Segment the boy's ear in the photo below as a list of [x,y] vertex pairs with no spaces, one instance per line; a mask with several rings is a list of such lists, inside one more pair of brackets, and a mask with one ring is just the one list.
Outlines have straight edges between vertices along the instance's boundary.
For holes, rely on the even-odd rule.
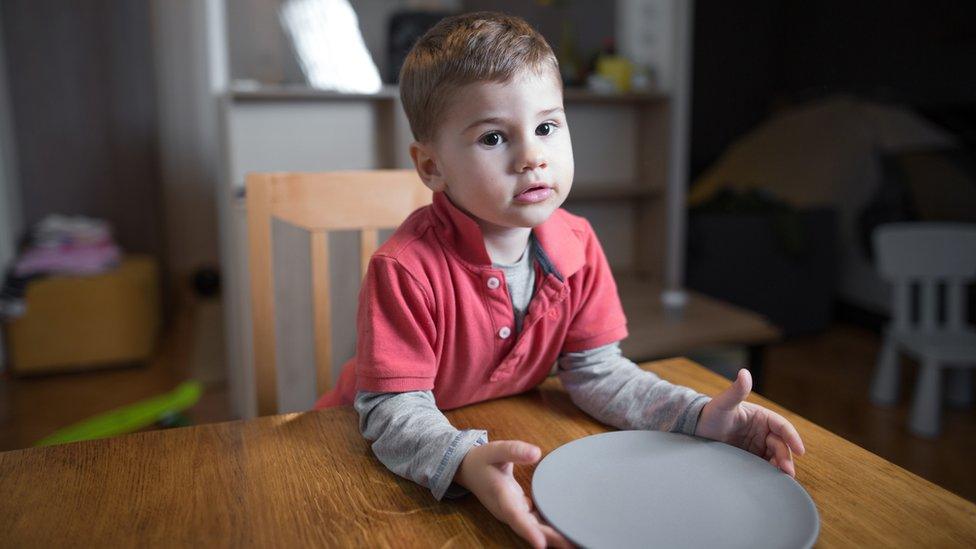
[[446,184],[439,168],[435,154],[432,147],[430,145],[418,142],[412,142],[409,148],[411,157],[415,166],[417,172],[424,184],[434,192],[442,191],[446,188]]

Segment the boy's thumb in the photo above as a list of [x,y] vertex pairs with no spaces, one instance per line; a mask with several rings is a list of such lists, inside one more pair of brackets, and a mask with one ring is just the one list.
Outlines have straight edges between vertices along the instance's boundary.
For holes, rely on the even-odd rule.
[[541,456],[541,451],[537,446],[521,441],[498,441],[487,444],[485,449],[489,451],[487,458],[490,463],[500,463],[511,462],[523,464],[529,464],[537,462]]
[[738,371],[737,377],[732,385],[713,399],[714,406],[721,410],[727,411],[736,408],[750,393],[752,386],[752,380],[750,372],[743,368]]

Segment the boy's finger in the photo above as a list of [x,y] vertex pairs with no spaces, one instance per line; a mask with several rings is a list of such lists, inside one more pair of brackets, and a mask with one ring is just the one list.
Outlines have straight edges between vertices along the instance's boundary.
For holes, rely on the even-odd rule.
[[775,465],[789,475],[794,476],[795,472],[789,447],[786,444],[780,437],[771,432],[766,437],[767,454],[772,450],[772,455],[775,462],[771,461]]
[[769,422],[770,430],[784,440],[795,454],[802,455],[805,453],[805,448],[797,430],[790,422],[780,415],[774,412],[770,412]]
[[489,463],[497,464],[498,463],[511,462],[523,464],[529,464],[537,462],[541,456],[541,451],[537,446],[521,441],[497,441],[485,444],[486,457]]
[[538,512],[534,511],[531,513],[539,523],[540,528],[545,536],[547,546],[551,547],[570,548],[574,547],[572,543],[556,530],[544,522]]
[[544,548],[546,544],[546,537],[542,531],[538,522],[528,511],[512,509],[509,509],[504,520],[515,533],[530,543],[533,547]]
[[563,535],[550,526],[541,523],[540,528],[545,537],[546,547],[571,548],[574,546]]
[[739,369],[735,382],[729,388],[714,397],[713,402],[717,409],[727,411],[735,409],[750,393],[752,386],[752,380],[751,375],[747,369]]

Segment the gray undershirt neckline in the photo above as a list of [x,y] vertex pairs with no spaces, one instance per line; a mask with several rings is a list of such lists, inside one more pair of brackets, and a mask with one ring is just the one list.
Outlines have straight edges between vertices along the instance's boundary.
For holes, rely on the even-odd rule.
[[535,284],[535,274],[532,242],[534,237],[530,234],[526,247],[521,256],[516,262],[511,264],[493,263],[493,267],[502,270],[509,295],[513,308],[514,316],[515,334],[520,334],[524,318],[533,295]]

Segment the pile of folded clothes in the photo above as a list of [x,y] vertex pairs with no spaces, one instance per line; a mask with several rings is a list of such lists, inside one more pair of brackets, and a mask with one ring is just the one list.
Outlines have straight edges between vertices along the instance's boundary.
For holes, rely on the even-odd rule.
[[79,216],[65,216],[56,214],[47,216],[33,227],[26,244],[7,272],[0,296],[0,319],[13,319],[21,316],[27,311],[24,298],[28,284],[33,280],[50,275],[64,275],[83,276],[103,273],[117,266],[121,259],[121,249],[114,241],[110,224],[103,220]]

